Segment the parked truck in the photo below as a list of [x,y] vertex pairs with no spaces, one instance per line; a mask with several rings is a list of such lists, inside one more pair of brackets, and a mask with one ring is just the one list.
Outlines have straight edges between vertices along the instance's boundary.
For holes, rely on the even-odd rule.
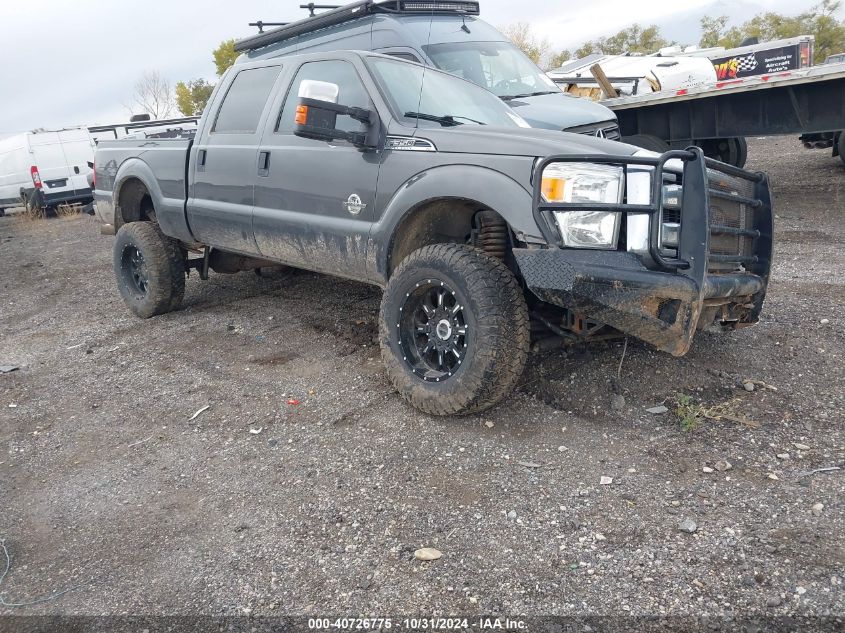
[[658,154],[604,139],[529,127],[505,102],[475,84],[426,66],[375,53],[343,51],[296,55],[236,64],[219,81],[192,139],[101,140],[96,151],[96,200],[105,233],[115,234],[113,261],[118,289],[131,311],[144,318],[175,310],[181,305],[188,271],[229,273],[281,264],[375,284],[384,290],[379,319],[381,350],[388,376],[399,392],[418,409],[433,414],[470,414],[493,406],[514,389],[526,361],[533,322],[552,336],[581,341],[617,335],[633,335],[675,356],[686,354],[697,331],[713,325],[728,331],[757,323],[766,293],[772,254],[772,215],[768,178],[706,159],[698,147]]

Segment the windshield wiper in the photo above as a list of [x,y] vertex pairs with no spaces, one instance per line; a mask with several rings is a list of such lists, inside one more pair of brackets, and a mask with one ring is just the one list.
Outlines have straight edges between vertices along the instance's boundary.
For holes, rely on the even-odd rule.
[[509,101],[515,99],[546,95],[549,94],[556,94],[561,91],[539,91],[537,92],[529,93],[525,94],[509,95],[501,96],[500,98],[505,101]]
[[403,116],[410,118],[416,118],[439,123],[444,127],[463,125],[458,119],[463,119],[479,125],[486,125],[485,123],[471,118],[459,115],[437,115],[415,112],[406,112]]

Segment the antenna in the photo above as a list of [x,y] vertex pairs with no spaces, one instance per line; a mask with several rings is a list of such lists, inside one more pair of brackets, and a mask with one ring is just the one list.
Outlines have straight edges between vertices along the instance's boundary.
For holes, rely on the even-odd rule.
[[341,5],[319,5],[312,2],[311,3],[300,5],[300,9],[308,9],[310,13],[309,17],[315,17],[315,10],[318,9],[322,10],[324,9],[329,10],[334,9],[341,8]]

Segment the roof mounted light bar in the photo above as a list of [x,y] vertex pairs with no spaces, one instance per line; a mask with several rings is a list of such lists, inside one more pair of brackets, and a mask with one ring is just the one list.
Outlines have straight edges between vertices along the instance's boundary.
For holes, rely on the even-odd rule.
[[378,13],[399,14],[422,13],[469,15],[480,15],[480,9],[478,0],[360,0],[272,30],[237,41],[234,48],[237,53],[257,49],[301,35],[356,19],[368,14]]

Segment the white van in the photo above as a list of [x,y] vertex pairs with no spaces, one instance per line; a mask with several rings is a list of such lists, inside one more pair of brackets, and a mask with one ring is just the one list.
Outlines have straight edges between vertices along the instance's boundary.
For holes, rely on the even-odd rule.
[[93,160],[95,145],[87,129],[81,127],[51,131],[33,131],[0,140],[0,212],[7,208],[21,206],[22,195],[42,208],[53,207],[66,203],[87,203],[94,199],[87,175],[92,171],[89,165]]

